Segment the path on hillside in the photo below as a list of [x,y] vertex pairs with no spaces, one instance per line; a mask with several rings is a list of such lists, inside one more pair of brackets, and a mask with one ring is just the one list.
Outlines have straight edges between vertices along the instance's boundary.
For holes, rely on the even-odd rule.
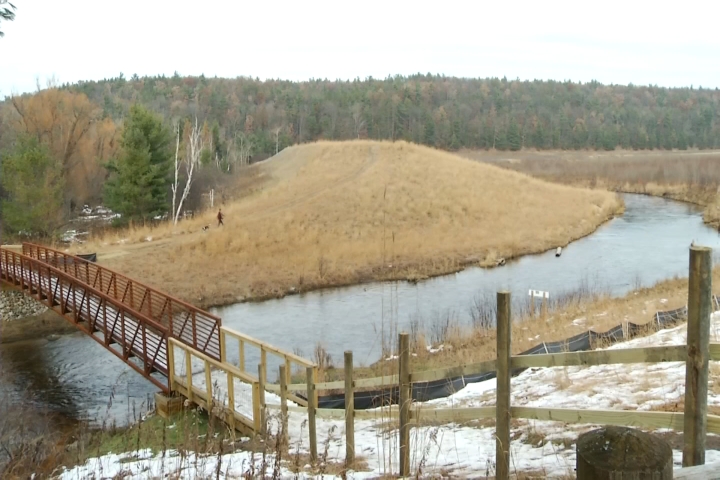
[[311,193],[301,195],[293,200],[260,212],[246,216],[243,220],[255,221],[279,214],[312,200],[330,191],[344,186],[356,180],[360,177],[376,163],[378,159],[378,149],[377,145],[372,145],[369,150],[367,159],[359,169],[344,177],[330,185],[324,187]]
[[[359,178],[378,162],[378,145],[370,145],[367,160],[356,170],[334,182],[310,193],[303,194],[288,202],[246,216],[241,219],[242,222],[251,222],[265,219],[280,214],[298,206],[311,201],[332,190],[343,187]],[[101,252],[101,260],[115,259],[126,255],[139,253],[162,246],[186,244],[207,233],[200,231],[196,231],[154,241],[128,244],[118,249],[113,245],[108,253]]]

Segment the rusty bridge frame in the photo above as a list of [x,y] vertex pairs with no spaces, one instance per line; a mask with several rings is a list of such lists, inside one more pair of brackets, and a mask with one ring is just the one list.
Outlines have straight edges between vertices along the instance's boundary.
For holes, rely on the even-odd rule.
[[[0,252],[0,279],[42,302],[73,324],[165,392],[169,392],[168,371],[168,328],[92,286],[85,284],[66,272],[35,258],[2,248]],[[101,332],[101,337],[95,334]]]
[[145,315],[156,323],[167,327],[170,336],[216,360],[221,360],[220,329],[222,324],[220,318],[190,304],[98,264],[58,250],[31,243],[22,243],[23,255],[40,261],[58,269],[87,285],[120,302],[131,310]]

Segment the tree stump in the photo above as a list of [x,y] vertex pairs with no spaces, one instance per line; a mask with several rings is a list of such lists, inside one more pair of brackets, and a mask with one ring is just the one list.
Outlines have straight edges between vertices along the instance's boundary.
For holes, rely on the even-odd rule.
[[577,443],[577,452],[576,471],[578,480],[665,480],[673,478],[673,463],[672,450],[669,444],[664,440],[641,431],[624,427],[608,426],[585,433],[580,436]]

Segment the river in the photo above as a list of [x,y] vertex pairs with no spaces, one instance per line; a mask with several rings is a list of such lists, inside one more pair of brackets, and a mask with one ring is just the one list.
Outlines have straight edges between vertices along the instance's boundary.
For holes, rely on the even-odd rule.
[[[212,310],[223,318],[223,324],[291,351],[298,349],[308,356],[316,342],[321,342],[336,361],[340,361],[343,350],[352,349],[357,364],[368,364],[378,359],[381,353],[382,333],[407,328],[415,321],[431,326],[437,318],[453,317],[459,322],[469,322],[473,298],[493,298],[497,289],[509,289],[515,299],[526,299],[529,289],[548,291],[552,299],[574,290],[580,285],[620,295],[639,286],[648,286],[667,278],[687,275],[689,246],[692,241],[718,250],[720,238],[716,232],[703,224],[701,210],[694,206],[660,198],[625,194],[626,211],[623,215],[608,222],[591,235],[570,244],[557,259],[552,251],[520,258],[495,269],[470,268],[461,272],[412,284],[405,282],[383,282],[319,291],[256,303],[244,303]],[[133,421],[146,410],[156,388],[95,342],[79,333],[60,337],[54,341],[41,340],[19,344],[0,345],[0,402],[9,395],[33,409],[52,412],[69,420],[86,420],[96,426],[113,422],[121,425]],[[248,368],[258,360],[249,355]]]

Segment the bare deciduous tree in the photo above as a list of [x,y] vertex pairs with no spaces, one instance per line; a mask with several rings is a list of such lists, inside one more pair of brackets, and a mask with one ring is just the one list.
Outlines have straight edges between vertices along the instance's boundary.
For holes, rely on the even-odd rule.
[[180,167],[179,157],[179,126],[177,129],[176,154],[175,167],[175,182],[172,187],[173,191],[173,202],[174,214],[173,223],[177,224],[182,208],[183,203],[188,196],[192,182],[194,173],[196,166],[199,167],[201,153],[204,147],[204,143],[196,116],[195,122],[189,136],[187,144],[187,149],[184,161],[186,177],[184,189],[176,208],[175,205],[176,192],[178,185],[178,175]]
[[275,155],[277,155],[279,151],[279,133],[282,131],[283,127],[281,126],[279,126],[274,129],[274,131],[276,143]]
[[362,108],[362,104],[357,103],[352,106],[352,115],[354,123],[354,131],[356,138],[360,139],[360,133],[365,124],[365,120],[363,118]]
[[252,153],[253,144],[251,139],[243,132],[237,132],[235,136],[236,158],[237,163],[241,166],[245,166],[249,164],[249,159]]

